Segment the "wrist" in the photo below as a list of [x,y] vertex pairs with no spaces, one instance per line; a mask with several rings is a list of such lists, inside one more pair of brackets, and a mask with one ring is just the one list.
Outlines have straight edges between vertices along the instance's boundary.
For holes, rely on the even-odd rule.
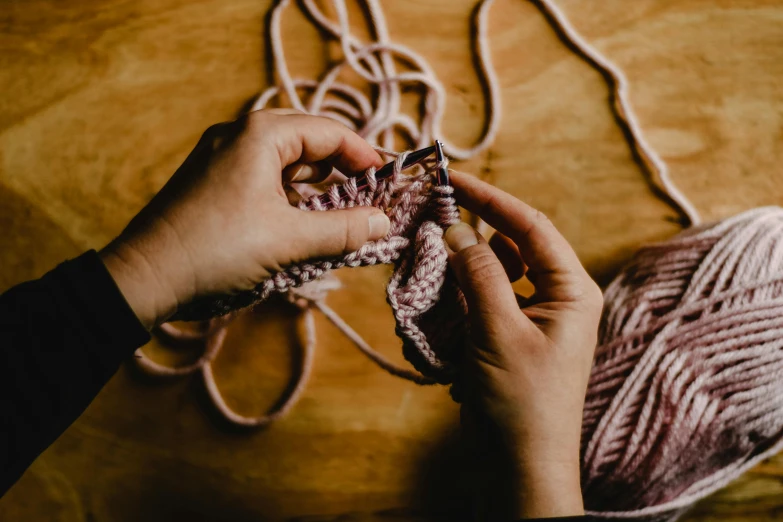
[[514,493],[510,506],[514,518],[537,518],[575,516],[584,515],[584,508],[580,480],[579,463],[576,459],[572,462],[556,462],[528,461],[516,464],[513,475]]
[[176,311],[178,302],[176,295],[155,265],[143,251],[128,242],[117,239],[100,251],[99,256],[131,308],[139,320],[148,330],[164,321]]

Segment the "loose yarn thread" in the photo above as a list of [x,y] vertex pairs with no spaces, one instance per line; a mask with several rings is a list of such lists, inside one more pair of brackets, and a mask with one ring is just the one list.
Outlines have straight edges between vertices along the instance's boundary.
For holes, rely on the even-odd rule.
[[626,136],[632,151],[643,167],[653,188],[671,204],[683,217],[683,227],[699,225],[701,220],[698,212],[689,200],[676,186],[671,179],[667,165],[647,141],[630,103],[628,81],[622,70],[603,56],[579,34],[562,11],[549,0],[533,0],[538,6],[563,41],[589,64],[601,73],[610,88],[611,106],[616,120]]
[[[694,502],[714,492],[763,459],[783,449],[783,267],[783,209],[773,207],[753,210],[710,226],[695,227],[666,242],[643,248],[606,291],[604,314],[584,412],[582,450],[582,484],[589,513],[597,518],[637,520],[674,520]],[[394,132],[402,132],[417,146],[428,145],[434,136],[442,138],[440,125],[445,105],[445,91],[425,60],[408,48],[390,42],[378,0],[366,0],[376,41],[366,44],[350,34],[344,0],[334,0],[338,21],[336,25],[309,0],[303,0],[306,11],[323,31],[340,42],[346,59],[331,68],[321,81],[293,79],[287,71],[280,33],[280,17],[290,1],[280,0],[271,13],[270,41],[280,84],[262,93],[253,108],[263,108],[283,91],[294,108],[340,120],[373,143],[392,148]],[[415,381],[416,377],[384,360],[323,302],[328,278],[311,283],[317,272],[295,269],[268,283],[270,293],[281,291],[303,307],[304,322],[309,322],[302,375],[283,408],[262,419],[248,419],[231,412],[219,398],[209,364],[216,354],[225,333],[224,319],[213,320],[203,361],[182,369],[155,368],[160,373],[182,374],[201,369],[213,399],[226,418],[242,425],[263,425],[292,406],[310,370],[315,336],[311,309],[319,309],[365,353],[390,372]],[[646,142],[629,100],[625,74],[584,40],[551,0],[533,0],[567,44],[603,74],[611,90],[613,112],[651,183],[678,211],[687,225],[700,225],[698,212],[672,182],[665,163]],[[409,302],[395,298],[406,276],[390,281],[389,296],[407,356],[416,367],[448,381],[447,361],[456,354],[439,350],[444,341],[432,337],[416,320],[428,315],[415,304],[433,301],[431,311],[444,303],[459,303],[459,299],[443,294],[451,289],[448,282],[425,285]],[[487,44],[487,12],[493,0],[483,0],[476,12],[476,49],[480,72],[487,87],[488,124],[484,134],[475,146],[465,150],[446,142],[448,154],[462,160],[490,147],[498,128],[500,95]],[[400,84],[418,82],[426,89],[421,122],[399,112]],[[375,103],[357,89],[336,80],[343,67],[351,68],[377,88]],[[395,250],[396,273],[418,274],[414,266],[422,266],[409,242]],[[397,73],[394,61],[399,59],[414,67],[412,72]],[[400,213],[394,218],[416,229],[421,223]],[[357,191],[348,204],[376,202]],[[433,268],[445,266],[445,259],[427,252]],[[427,197],[411,189],[407,196],[425,206]],[[423,253],[436,244],[417,237]],[[163,326],[171,335],[184,336],[169,326]],[[433,239],[446,222],[433,227]],[[311,93],[306,103],[297,91]],[[222,311],[244,304],[236,301]],[[139,363],[152,367],[145,357]]]
[[[419,54],[406,46],[390,41],[385,16],[378,0],[363,0],[370,19],[370,30],[376,41],[364,43],[351,33],[345,0],[332,0],[339,23],[335,23],[311,0],[302,0],[301,4],[308,16],[327,37],[335,39],[340,43],[344,58],[336,62],[319,81],[293,78],[288,69],[280,30],[283,11],[292,4],[290,0],[279,0],[270,13],[269,41],[275,72],[279,84],[264,91],[252,106],[252,110],[264,109],[281,94],[285,94],[291,107],[310,114],[324,116],[340,121],[371,143],[389,150],[394,148],[394,134],[399,131],[416,149],[431,145],[437,137],[442,143],[446,154],[455,160],[466,160],[487,149],[494,141],[498,131],[501,102],[499,82],[492,63],[487,34],[489,8],[495,0],[483,0],[475,14],[475,48],[481,79],[487,90],[486,106],[487,120],[482,136],[473,147],[463,148],[450,142],[442,131],[442,121],[445,113],[446,91],[429,63]],[[420,121],[401,111],[401,92],[403,85],[419,86],[424,89],[423,107]],[[347,67],[377,89],[373,101],[360,90],[337,80],[340,74]],[[395,60],[403,61],[411,70],[397,72]],[[300,89],[311,94],[306,103],[299,94]]]

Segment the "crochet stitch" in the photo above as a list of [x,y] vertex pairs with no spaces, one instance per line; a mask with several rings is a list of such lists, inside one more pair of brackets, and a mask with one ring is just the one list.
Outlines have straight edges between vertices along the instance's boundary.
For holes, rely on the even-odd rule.
[[[464,298],[447,270],[447,252],[442,238],[445,228],[459,221],[459,212],[452,196],[453,187],[433,185],[433,172],[448,165],[446,161],[413,167],[419,172],[409,175],[402,171],[407,152],[396,155],[393,174],[388,178],[378,180],[372,167],[365,173],[366,185],[359,191],[356,177],[341,185],[347,197],[341,198],[334,185],[327,193],[334,208],[372,205],[384,210],[391,220],[390,232],[381,240],[367,243],[357,251],[339,258],[295,265],[263,282],[253,290],[220,298],[198,301],[179,311],[175,319],[184,320],[209,319],[205,331],[190,334],[167,324],[161,325],[161,333],[173,340],[205,339],[205,352],[195,363],[183,367],[171,368],[151,361],[140,348],[135,356],[138,366],[149,374],[160,376],[178,376],[200,372],[212,402],[225,418],[235,424],[245,426],[263,426],[284,415],[298,399],[311,372],[315,341],[315,326],[311,308],[318,309],[352,340],[363,353],[389,373],[420,384],[449,383],[453,381],[455,359],[467,337],[466,307]],[[245,417],[231,410],[223,399],[212,372],[212,363],[223,345],[228,325],[238,311],[269,298],[279,293],[301,309],[306,333],[301,368],[296,385],[277,409],[262,417]],[[376,264],[393,264],[395,268],[387,287],[387,300],[392,308],[396,323],[396,332],[403,342],[403,353],[417,371],[397,367],[374,350],[333,311],[324,302],[327,292],[340,286],[330,272],[341,267],[371,266]],[[318,196],[314,195],[299,204],[302,211],[326,211]]]
[[[387,288],[387,301],[391,305],[396,322],[396,331],[402,340],[405,356],[422,375],[444,384],[450,383],[454,377],[449,356],[459,349],[460,340],[464,338],[465,312],[464,298],[447,274],[447,252],[442,238],[445,228],[459,221],[459,212],[452,196],[453,187],[433,185],[431,172],[442,166],[447,166],[447,161],[431,165],[421,173],[408,176],[401,171],[407,152],[396,156],[393,173],[389,178],[377,180],[374,167],[365,172],[366,187],[359,191],[356,178],[350,178],[341,186],[347,197],[340,197],[335,184],[327,192],[334,209],[358,206],[373,206],[383,209],[390,219],[390,230],[385,238],[365,244],[358,250],[343,257],[294,265],[262,282],[253,290],[217,299],[197,302],[177,313],[176,320],[195,320],[227,315],[267,299],[274,293],[284,293],[308,283],[317,287],[318,280],[330,271],[338,268],[393,264],[395,269]],[[326,211],[317,195],[300,202],[299,208],[304,211]],[[438,307],[444,286],[449,288],[450,299],[444,299]]]

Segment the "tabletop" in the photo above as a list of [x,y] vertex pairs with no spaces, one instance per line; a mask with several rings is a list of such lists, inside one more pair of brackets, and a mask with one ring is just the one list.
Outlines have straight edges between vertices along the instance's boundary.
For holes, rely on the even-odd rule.
[[[455,511],[459,458],[455,442],[459,411],[442,387],[421,387],[385,374],[364,357],[322,316],[316,315],[318,342],[314,373],[302,399],[288,416],[263,431],[231,431],[216,420],[195,377],[157,383],[124,366],[79,420],[43,454],[0,503],[1,520],[115,521],[212,520],[411,520],[446,517]],[[60,261],[108,243],[165,182],[210,124],[237,117],[271,81],[265,33],[270,0],[86,0],[78,2],[0,0],[0,290],[42,274]],[[631,99],[648,139],[670,166],[673,179],[709,221],[757,206],[780,203],[783,193],[780,166],[783,161],[783,5],[777,0],[561,0],[557,1],[586,39],[624,70],[631,84]],[[604,79],[564,46],[533,4],[520,0],[496,0],[489,17],[491,50],[501,82],[503,109],[498,138],[488,151],[458,165],[543,210],[565,234],[593,276],[605,285],[640,245],[678,233],[676,213],[653,195],[610,113]],[[476,0],[396,0],[383,2],[392,39],[421,52],[444,83],[449,97],[443,129],[450,141],[469,146],[484,126],[484,94],[471,59],[470,30]],[[245,414],[259,414],[275,403],[297,365],[296,311],[284,304],[266,305],[236,320],[214,371],[230,406]],[[404,365],[384,294],[387,266],[339,271],[343,288],[330,293],[328,304],[385,356]],[[778,520],[783,515],[783,455],[762,463],[726,489],[699,503],[684,521]],[[335,52],[295,5],[284,14],[283,35],[293,73],[316,78]],[[157,359],[187,359],[154,340],[145,350]]]

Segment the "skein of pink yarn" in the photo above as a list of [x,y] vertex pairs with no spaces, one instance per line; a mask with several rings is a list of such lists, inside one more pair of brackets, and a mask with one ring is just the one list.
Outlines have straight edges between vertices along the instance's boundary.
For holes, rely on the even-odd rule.
[[783,208],[768,207],[755,209],[710,226],[691,229],[666,242],[643,248],[607,289],[599,339],[586,402],[583,424],[583,482],[585,502],[595,517],[624,519],[673,520],[694,502],[724,486],[763,459],[783,450]]

